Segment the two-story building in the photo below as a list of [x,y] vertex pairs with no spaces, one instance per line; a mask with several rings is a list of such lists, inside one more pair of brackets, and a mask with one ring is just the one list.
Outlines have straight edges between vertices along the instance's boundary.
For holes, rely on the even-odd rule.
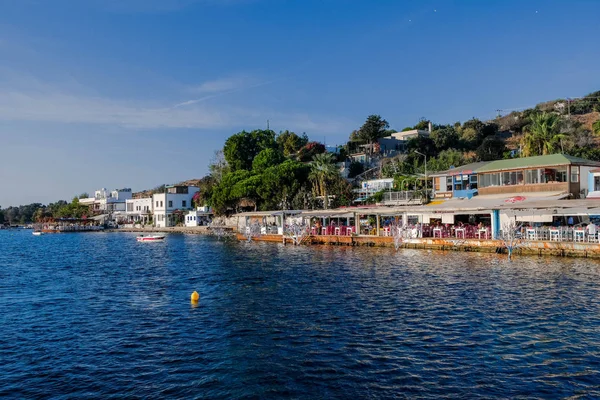
[[185,217],[185,227],[205,226],[209,225],[212,221],[213,213],[211,208],[207,206],[202,207],[198,207],[194,210],[187,213]]
[[132,197],[132,190],[129,188],[117,189],[110,192],[105,188],[99,190],[95,190],[94,197],[80,199],[78,203],[89,206],[91,211],[97,213],[107,213],[109,214],[122,212],[126,212],[126,200],[131,199]]
[[129,223],[141,223],[145,224],[149,223],[153,210],[153,203],[152,198],[146,197],[148,198],[126,199],[126,210],[125,214]]
[[184,223],[184,217],[185,211],[190,211],[193,207],[193,197],[200,189],[195,186],[166,186],[164,193],[160,193],[154,194],[152,198],[153,208],[153,222],[156,227],[165,227],[174,226],[180,222]]

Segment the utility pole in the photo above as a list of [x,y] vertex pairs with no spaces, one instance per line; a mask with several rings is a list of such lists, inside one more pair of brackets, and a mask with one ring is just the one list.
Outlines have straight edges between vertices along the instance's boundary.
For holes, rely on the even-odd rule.
[[427,155],[415,150],[415,153],[420,155],[424,156],[425,162],[424,161],[425,177],[425,193],[428,198],[428,192],[427,171]]
[[267,120],[267,130],[270,130],[270,127],[269,120]]

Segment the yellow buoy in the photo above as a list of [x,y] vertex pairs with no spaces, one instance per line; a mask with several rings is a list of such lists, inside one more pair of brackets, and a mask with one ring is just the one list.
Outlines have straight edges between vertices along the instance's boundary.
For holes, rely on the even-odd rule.
[[197,302],[199,299],[199,293],[196,291],[194,291],[191,295],[191,301],[193,302]]

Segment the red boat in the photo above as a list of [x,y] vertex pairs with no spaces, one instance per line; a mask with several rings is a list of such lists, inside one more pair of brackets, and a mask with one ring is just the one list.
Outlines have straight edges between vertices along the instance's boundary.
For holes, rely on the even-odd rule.
[[165,237],[163,234],[162,236],[158,235],[153,235],[147,236],[141,235],[135,238],[139,242],[153,242],[162,241],[166,238]]

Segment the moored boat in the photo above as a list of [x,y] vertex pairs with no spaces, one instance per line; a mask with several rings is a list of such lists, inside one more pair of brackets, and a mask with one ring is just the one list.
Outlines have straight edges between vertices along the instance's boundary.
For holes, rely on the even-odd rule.
[[44,233],[40,231],[35,231],[31,233],[36,236],[40,236]]
[[165,237],[164,235],[151,235],[147,236],[141,235],[135,238],[139,242],[153,242],[162,241],[166,238]]

